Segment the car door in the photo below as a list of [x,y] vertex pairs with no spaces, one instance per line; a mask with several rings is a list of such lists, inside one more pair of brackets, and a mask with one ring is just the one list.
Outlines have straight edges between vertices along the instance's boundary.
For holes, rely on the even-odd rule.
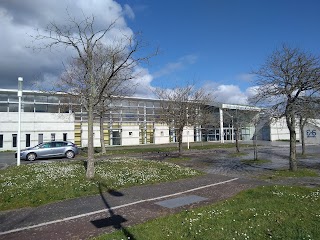
[[40,144],[38,151],[37,149],[36,153],[39,158],[44,158],[52,156],[52,143],[45,143],[41,145]]
[[65,148],[67,144],[68,143],[62,142],[53,142],[54,146],[52,149],[53,156],[64,156],[65,154]]

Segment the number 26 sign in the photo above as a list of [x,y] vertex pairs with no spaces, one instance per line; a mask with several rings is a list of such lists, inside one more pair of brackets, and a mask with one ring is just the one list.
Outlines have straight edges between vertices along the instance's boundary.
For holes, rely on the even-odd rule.
[[316,130],[307,130],[306,133],[307,133],[307,137],[316,137]]

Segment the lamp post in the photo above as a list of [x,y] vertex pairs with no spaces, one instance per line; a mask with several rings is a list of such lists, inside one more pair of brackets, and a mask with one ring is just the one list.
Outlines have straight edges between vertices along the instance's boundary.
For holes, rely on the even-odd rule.
[[21,103],[22,93],[23,79],[22,77],[18,77],[18,97],[19,101],[18,112],[18,126],[17,143],[17,166],[21,165],[20,164],[20,154],[21,150],[20,146],[21,138]]
[[188,111],[188,106],[186,109],[187,126],[187,148],[189,151],[190,148],[189,137],[189,133],[188,118],[189,118]]

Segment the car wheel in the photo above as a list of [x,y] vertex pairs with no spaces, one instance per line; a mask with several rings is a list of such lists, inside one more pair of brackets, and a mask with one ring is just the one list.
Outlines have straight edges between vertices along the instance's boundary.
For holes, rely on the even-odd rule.
[[32,161],[34,161],[36,158],[36,154],[34,153],[29,153],[27,156],[27,160]]
[[66,153],[66,157],[69,159],[74,158],[75,155],[73,151],[67,151]]

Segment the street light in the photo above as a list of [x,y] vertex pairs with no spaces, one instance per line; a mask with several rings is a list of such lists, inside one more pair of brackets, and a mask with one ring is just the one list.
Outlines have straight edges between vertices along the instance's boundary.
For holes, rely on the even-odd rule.
[[187,148],[189,151],[190,147],[189,138],[189,133],[188,120],[189,116],[188,113],[188,106],[186,109],[187,126]]
[[18,112],[18,126],[17,143],[17,166],[21,165],[20,164],[20,154],[21,150],[20,146],[21,138],[21,101],[22,93],[23,79],[22,77],[18,77],[18,93],[17,93],[19,101]]

